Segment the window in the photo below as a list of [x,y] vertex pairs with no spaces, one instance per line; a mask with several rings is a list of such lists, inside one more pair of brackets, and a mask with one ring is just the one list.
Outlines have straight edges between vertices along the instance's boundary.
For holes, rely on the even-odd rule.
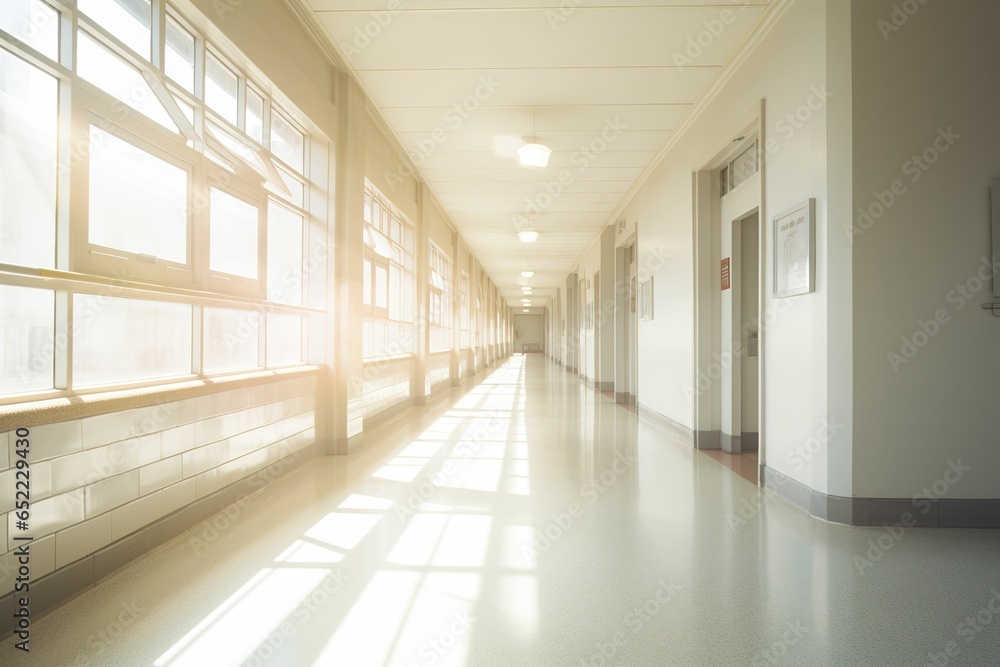
[[89,240],[92,244],[122,250],[153,259],[157,258],[181,264],[187,264],[187,197],[188,175],[186,171],[98,128],[90,126]]
[[0,29],[19,39],[52,60],[58,60],[59,20],[59,12],[40,0],[3,0],[3,9],[0,13]]
[[137,381],[190,374],[192,357],[192,306],[185,304],[157,302],[88,294],[75,294],[73,306],[73,382],[76,387]]
[[468,272],[464,271],[461,272],[460,287],[460,346],[464,348],[471,346],[471,340],[470,331],[471,327],[470,292],[470,280]]
[[206,57],[205,100],[206,105],[223,119],[236,127],[238,120],[238,95],[239,79],[235,73],[209,50]]
[[164,73],[189,93],[194,93],[195,73],[195,38],[175,20],[168,16],[166,20],[165,52]]
[[298,305],[302,304],[303,267],[303,216],[273,202],[269,206],[268,220],[267,281],[267,295],[269,300],[280,303]]
[[151,6],[149,0],[78,0],[77,6],[80,10],[131,49],[148,60],[150,56],[151,38]]
[[47,290],[0,285],[0,395],[30,392],[51,389],[53,385],[54,320],[54,292]]
[[273,154],[299,173],[303,172],[304,162],[304,135],[296,129],[285,117],[282,113],[272,109],[270,141],[270,149]]
[[721,184],[723,197],[758,172],[758,166],[757,151],[758,145],[756,140],[748,148],[741,153],[724,168],[721,173]]
[[258,368],[259,344],[259,316],[257,312],[241,310],[204,308],[204,366],[206,372],[229,371]]
[[451,302],[451,260],[435,245],[431,242],[430,246],[429,309],[429,339],[431,351],[440,351],[450,349],[451,345],[452,321]]
[[212,186],[210,202],[210,259],[209,266],[212,271],[255,280],[258,276],[258,239],[260,232],[260,213],[256,206]]
[[138,111],[157,123],[174,132],[179,130],[140,72],[113,53],[86,32],[80,31],[77,49],[78,53],[77,68],[78,74],[119,101]]
[[410,226],[374,188],[370,186],[365,194],[364,253],[364,291],[363,300],[366,316],[364,354],[369,357],[407,353],[412,351],[412,335],[413,305],[415,289],[413,269],[413,235]]
[[53,268],[55,259],[57,110],[58,96],[57,80],[5,50],[0,49],[0,135],[3,139],[0,143],[0,222],[0,262],[36,267]]
[[267,315],[267,363],[269,367],[297,364],[302,362],[302,316],[272,313]]
[[258,94],[251,88],[247,86],[246,93],[245,130],[247,135],[258,143],[263,144],[263,128],[264,130],[263,116],[264,102],[263,97]]
[[[310,243],[325,245],[327,228],[308,206],[312,181],[306,153],[315,149],[319,162],[328,157],[329,146],[308,136],[306,120],[287,104],[278,110],[271,96],[275,86],[232,65],[245,59],[233,50],[208,44],[195,8],[148,0],[3,0],[0,27],[0,262],[28,268],[17,273],[0,271],[0,404],[100,391],[121,383],[157,385],[206,375],[304,363],[310,335],[323,336],[324,314],[304,304],[325,301],[325,271],[306,272],[306,248]],[[412,250],[400,225],[395,234],[401,242],[381,241],[384,325],[397,327],[385,340],[401,341],[404,322],[408,302],[400,290],[402,268],[412,271]],[[39,269],[60,269],[58,291]]]

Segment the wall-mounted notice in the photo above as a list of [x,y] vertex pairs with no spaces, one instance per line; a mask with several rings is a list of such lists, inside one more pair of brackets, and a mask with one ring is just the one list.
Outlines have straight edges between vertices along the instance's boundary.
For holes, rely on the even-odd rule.
[[815,199],[810,199],[773,218],[772,236],[773,240],[773,295],[779,298],[809,293],[815,291]]
[[731,258],[724,258],[721,263],[721,287],[722,291],[730,290],[731,286]]

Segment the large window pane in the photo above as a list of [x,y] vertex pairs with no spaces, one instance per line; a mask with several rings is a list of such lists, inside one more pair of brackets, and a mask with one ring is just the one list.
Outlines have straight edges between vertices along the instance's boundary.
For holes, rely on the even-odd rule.
[[91,125],[90,165],[89,240],[94,244],[152,256],[182,264],[187,262],[187,172]]
[[119,58],[83,31],[78,31],[78,48],[77,71],[79,75],[125,104],[174,132],[178,129],[139,71]]
[[206,68],[206,76],[205,99],[207,106],[233,125],[237,125],[238,115],[238,76],[209,51],[207,55]]
[[372,263],[367,258],[363,260],[363,271],[364,275],[363,280],[363,304],[367,306],[372,304]]
[[269,300],[292,305],[302,305],[303,228],[303,220],[301,216],[279,205],[271,203],[268,210],[267,291]]
[[376,264],[375,271],[375,307],[381,309],[387,308],[387,270],[382,266]]
[[0,49],[0,178],[0,262],[53,269],[55,250],[57,110],[58,85],[55,79],[5,50]]
[[75,294],[74,298],[73,355],[73,384],[78,387],[143,380],[190,374],[192,347],[191,305],[153,302],[98,295]]
[[263,98],[247,85],[246,95],[245,133],[259,143],[263,143]]
[[302,363],[302,317],[297,315],[281,314],[267,314],[267,329],[266,334],[267,366],[272,367]]
[[78,8],[111,34],[137,53],[148,59],[150,54],[150,23],[151,9],[149,0],[78,0]]
[[0,394],[12,394],[51,389],[53,385],[54,295],[53,291],[0,285]]
[[3,0],[3,9],[0,13],[0,29],[14,36],[53,60],[58,60],[59,14],[50,6],[39,0]]
[[304,157],[304,135],[294,128],[280,113],[273,111],[271,115],[271,143],[270,148],[272,153],[300,173],[303,171]]
[[204,308],[204,366],[206,372],[212,372],[245,369],[258,367],[259,314],[252,311]]
[[210,201],[210,270],[255,279],[258,275],[258,253],[259,209],[255,206],[216,188],[211,188]]
[[168,16],[166,22],[164,72],[173,80],[189,92],[194,93],[194,77],[195,39],[189,32]]

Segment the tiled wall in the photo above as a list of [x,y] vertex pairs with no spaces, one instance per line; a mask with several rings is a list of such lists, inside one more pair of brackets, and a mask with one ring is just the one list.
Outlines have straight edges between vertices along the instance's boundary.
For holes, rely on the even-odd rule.
[[[32,503],[28,535],[32,535],[31,577],[33,581],[84,558],[242,480],[324,438],[325,413],[317,394],[318,374],[210,394],[152,406],[30,428],[30,472]],[[0,557],[0,597],[12,591],[17,565],[13,554],[15,527],[15,438],[13,432],[0,434],[0,544],[6,553]]]
[[366,363],[364,368],[363,393],[363,416],[367,419],[409,398],[411,389],[412,360],[407,358],[387,361],[378,361]]
[[459,355],[458,372],[459,379],[464,379],[468,377],[472,374],[473,360],[474,360],[472,348],[460,349]]
[[428,360],[426,373],[428,382],[432,388],[444,382],[450,382],[450,368],[451,352],[447,351],[431,354]]

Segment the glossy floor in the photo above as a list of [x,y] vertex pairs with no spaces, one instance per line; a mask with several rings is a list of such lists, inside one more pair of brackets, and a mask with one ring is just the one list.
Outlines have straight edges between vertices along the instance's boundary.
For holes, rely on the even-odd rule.
[[[325,457],[274,483],[240,507],[156,551],[34,624],[29,663],[44,665],[591,665],[827,665],[1000,664],[1000,531],[911,529],[894,536],[878,528],[854,528],[822,523],[753,485],[713,459],[684,446],[537,355],[520,356],[426,408],[418,408],[366,436],[365,448],[348,457]],[[15,653],[7,644],[1,663]]]

